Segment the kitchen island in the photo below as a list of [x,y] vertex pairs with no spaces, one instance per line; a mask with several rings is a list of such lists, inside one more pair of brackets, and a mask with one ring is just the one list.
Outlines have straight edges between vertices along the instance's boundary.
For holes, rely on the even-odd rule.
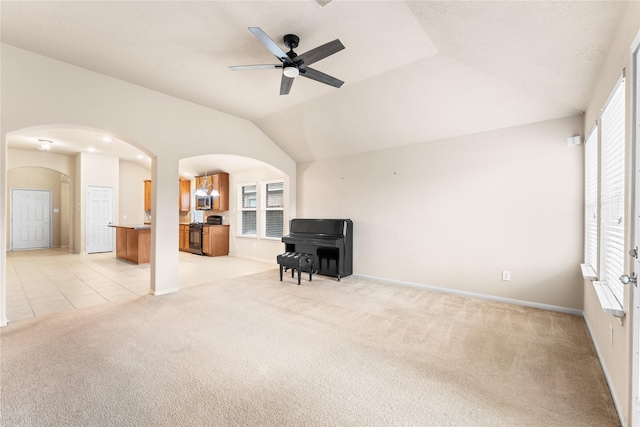
[[110,227],[116,228],[116,257],[136,264],[150,263],[150,235],[151,225],[111,225]]

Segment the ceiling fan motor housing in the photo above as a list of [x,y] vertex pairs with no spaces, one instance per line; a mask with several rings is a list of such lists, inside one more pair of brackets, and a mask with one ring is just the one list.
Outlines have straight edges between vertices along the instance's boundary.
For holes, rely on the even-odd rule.
[[299,37],[295,35],[291,34],[288,34],[284,36],[284,42],[285,46],[292,50],[298,47],[299,41]]

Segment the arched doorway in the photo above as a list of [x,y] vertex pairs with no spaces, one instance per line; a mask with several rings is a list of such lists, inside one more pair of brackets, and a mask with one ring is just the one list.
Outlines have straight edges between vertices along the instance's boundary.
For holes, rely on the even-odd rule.
[[[7,138],[7,180],[5,188],[7,192],[7,255],[6,316],[8,321],[74,309],[148,294],[150,287],[150,266],[116,265],[114,253],[87,255],[86,206],[89,200],[86,189],[93,184],[110,186],[116,195],[112,212],[119,217],[142,223],[145,217],[142,202],[143,194],[142,181],[151,177],[151,161],[145,153],[105,131],[71,126],[42,126],[10,133]],[[12,191],[25,189],[46,191],[51,193],[51,240],[47,249],[27,250],[12,243]],[[40,144],[42,139],[49,142],[45,150]],[[137,181],[141,184],[136,187],[133,183]]]
[[[10,195],[9,230],[7,234],[7,248],[12,251],[17,250],[44,248],[70,248],[71,234],[71,181],[69,176],[57,170],[34,166],[25,166],[8,170],[7,185]],[[25,200],[28,206],[22,207],[16,202],[18,198]],[[45,231],[39,231],[40,223],[44,223]],[[40,201],[41,196],[47,198],[46,203]],[[20,233],[20,229],[26,229],[27,233]],[[19,222],[21,214],[27,214]]]

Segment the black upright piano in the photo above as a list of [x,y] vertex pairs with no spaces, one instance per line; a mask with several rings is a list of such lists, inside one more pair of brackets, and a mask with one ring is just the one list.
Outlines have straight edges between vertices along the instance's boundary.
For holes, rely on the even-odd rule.
[[349,219],[292,219],[290,223],[290,234],[281,238],[285,245],[285,251],[312,254],[315,258],[313,270],[318,274],[334,277],[338,279],[353,274],[353,222]]

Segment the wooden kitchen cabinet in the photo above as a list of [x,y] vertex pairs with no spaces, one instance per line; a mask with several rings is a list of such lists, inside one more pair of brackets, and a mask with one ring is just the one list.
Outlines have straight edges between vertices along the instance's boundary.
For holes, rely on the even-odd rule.
[[211,244],[210,237],[209,226],[203,226],[202,235],[202,248],[203,254],[211,256],[210,254],[211,250]]
[[179,227],[179,250],[188,252],[189,250],[189,225],[187,224],[180,224]]
[[203,240],[202,245],[204,254],[208,256],[225,256],[229,254],[229,225],[205,225],[203,228]]
[[180,180],[179,199],[179,211],[185,212],[190,211],[191,207],[191,182],[188,180]]
[[149,180],[144,180],[144,210],[148,212],[149,211],[151,211],[151,181]]
[[[229,174],[225,172],[218,172],[216,173],[206,175],[208,186],[207,192],[210,194],[213,189],[219,192],[219,196],[214,197],[212,210],[221,211],[229,211]],[[200,176],[195,178],[196,189],[203,185],[205,180],[205,176]]]
[[214,197],[213,204],[213,210],[224,211],[229,211],[229,174],[225,172],[221,172],[213,175],[213,187],[218,191],[219,195],[218,197]]
[[116,228],[116,257],[120,259],[132,262],[136,264],[150,263],[150,226],[119,226],[109,225]]
[[[190,181],[186,180],[180,180],[179,183],[180,187],[179,192],[179,211],[185,212],[191,210],[191,186]],[[151,202],[152,182],[149,180],[144,180],[144,211],[151,211]]]

